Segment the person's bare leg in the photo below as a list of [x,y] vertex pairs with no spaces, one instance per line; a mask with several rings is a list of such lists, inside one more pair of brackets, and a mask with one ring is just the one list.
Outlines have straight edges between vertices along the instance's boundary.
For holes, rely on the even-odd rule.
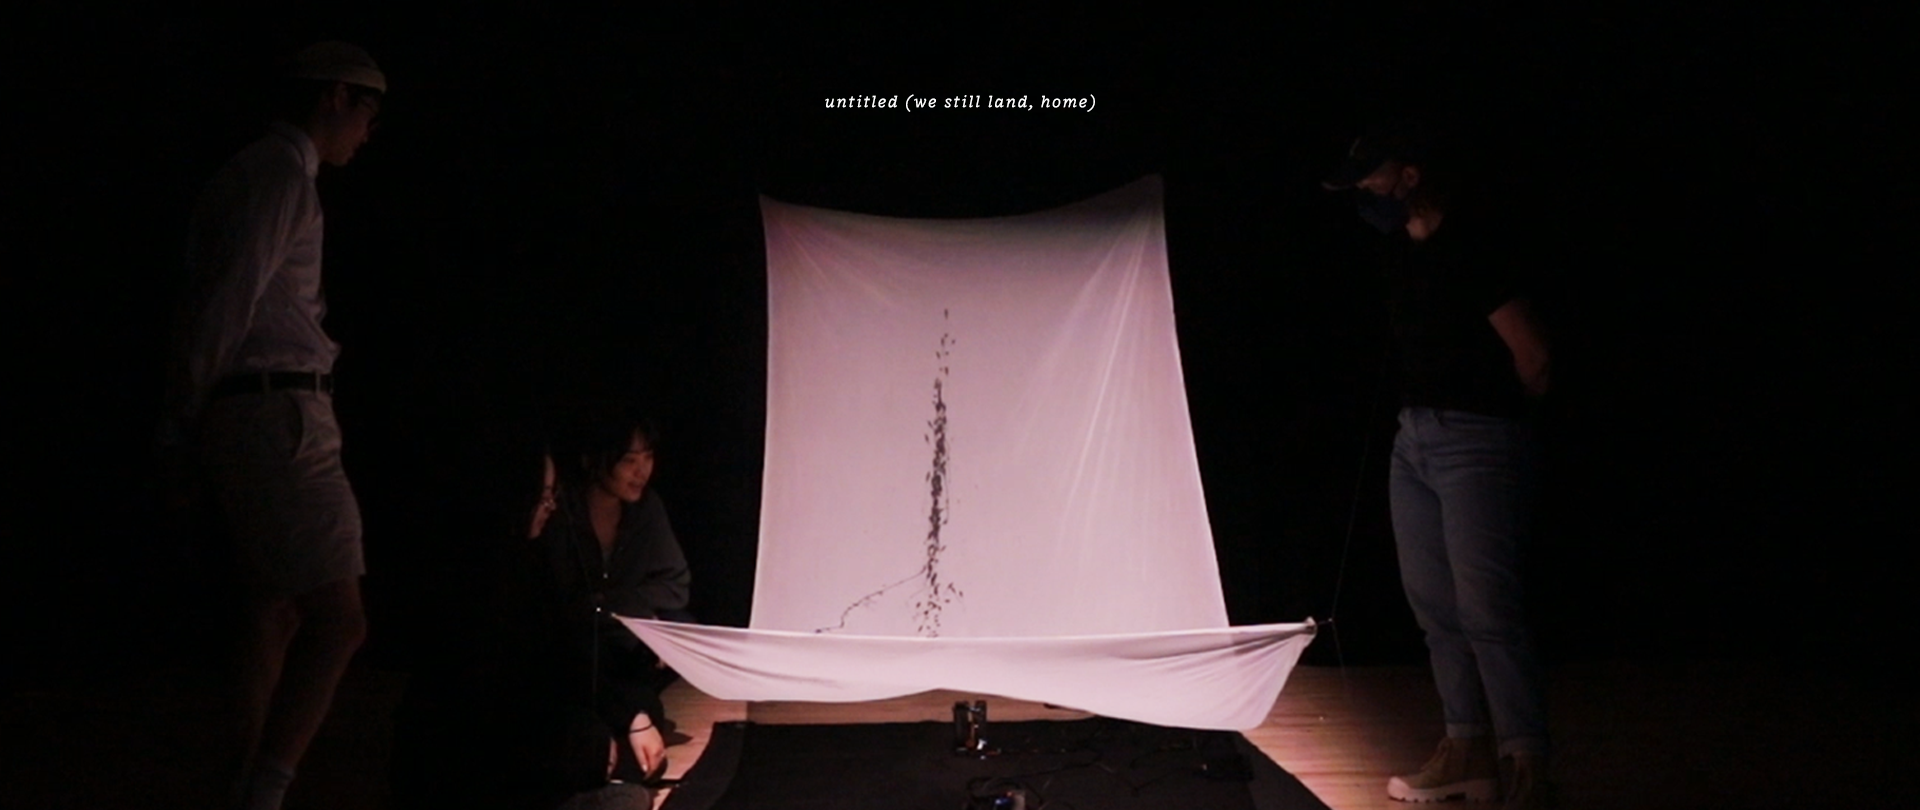
[[255,768],[274,767],[291,776],[326,716],[338,684],[365,637],[366,625],[357,578],[335,581],[298,595],[292,599],[298,613],[298,630],[285,650],[284,662],[267,711],[259,739]]
[[248,778],[258,758],[263,733],[273,696],[280,679],[287,651],[300,626],[299,614],[293,599],[289,598],[254,599],[248,605],[236,660],[237,746],[229,765],[235,793],[244,792]]
[[287,650],[285,664],[263,732],[260,749],[261,757],[291,765],[299,762],[326,715],[337,686],[367,633],[357,577],[329,583],[294,597],[300,613],[300,630]]

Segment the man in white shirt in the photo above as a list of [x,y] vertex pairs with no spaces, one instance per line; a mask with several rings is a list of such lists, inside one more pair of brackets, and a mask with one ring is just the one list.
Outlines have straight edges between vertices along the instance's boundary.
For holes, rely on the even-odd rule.
[[290,62],[280,82],[278,116],[266,135],[234,156],[207,185],[195,209],[188,244],[189,287],[176,323],[178,346],[170,380],[162,442],[196,445],[230,529],[248,602],[239,689],[242,740],[234,798],[237,808],[278,808],[310,741],[327,713],[336,686],[366,633],[358,580],[364,572],[359,509],[340,462],[340,432],[331,407],[332,368],[339,349],[320,326],[326,312],[321,273],[323,218],[314,181],[322,165],[345,166],[369,137],[386,88],[385,77],[364,49],[330,41],[301,50]]

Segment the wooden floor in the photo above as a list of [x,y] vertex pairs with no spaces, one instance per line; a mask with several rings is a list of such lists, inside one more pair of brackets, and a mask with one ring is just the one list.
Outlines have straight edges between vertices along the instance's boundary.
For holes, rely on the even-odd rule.
[[[1549,699],[1556,750],[1552,768],[1561,807],[1633,810],[1665,808],[1864,808],[1884,806],[1887,785],[1920,771],[1920,700],[1877,679],[1740,664],[1690,663],[1577,664],[1551,674]],[[1385,782],[1392,773],[1418,769],[1442,734],[1438,705],[1425,667],[1301,668],[1297,669],[1264,724],[1244,735],[1334,810],[1411,807],[1385,798]],[[1085,715],[988,695],[932,692],[893,700],[853,704],[736,703],[712,699],[680,683],[667,692],[668,707],[695,739],[671,750],[670,775],[681,775],[699,755],[713,722],[745,719],[759,723],[900,722],[949,719],[953,700],[985,698],[994,720],[1069,719]]]
[[[1920,702],[1901,679],[1880,674],[1738,664],[1689,662],[1586,664],[1557,667],[1550,672],[1550,714],[1557,751],[1553,769],[1566,808],[1869,808],[1889,806],[1920,765]],[[0,710],[9,755],[0,758],[0,808],[217,808],[209,752],[222,702],[205,668],[112,673],[12,690]],[[1297,668],[1266,722],[1245,735],[1335,810],[1398,807],[1383,796],[1389,773],[1417,768],[1441,733],[1437,705],[1424,667],[1334,668]],[[287,801],[287,810],[378,810],[386,806],[385,776],[394,709],[406,682],[403,674],[358,666],[351,671]],[[693,741],[669,749],[669,775],[680,775],[697,760],[714,722],[826,723],[948,720],[953,699],[984,697],[994,720],[1079,717],[1073,713],[995,697],[939,692],[864,704],[741,703],[713,700],[680,683],[666,693],[670,712]]]

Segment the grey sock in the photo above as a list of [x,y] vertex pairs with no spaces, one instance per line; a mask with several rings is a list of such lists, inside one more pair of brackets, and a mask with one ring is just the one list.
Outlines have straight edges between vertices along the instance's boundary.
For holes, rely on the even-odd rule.
[[262,761],[257,764],[244,780],[240,800],[240,810],[280,810],[287,790],[295,775],[292,769],[276,764]]

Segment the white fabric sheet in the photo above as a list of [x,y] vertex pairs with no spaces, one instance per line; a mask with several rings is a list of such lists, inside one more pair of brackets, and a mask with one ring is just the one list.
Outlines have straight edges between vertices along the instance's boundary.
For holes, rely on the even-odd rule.
[[900,220],[763,202],[769,284],[768,422],[759,557],[750,630],[631,623],[636,633],[703,692],[730,699],[866,700],[946,687],[1046,701],[1154,723],[1244,729],[1259,724],[1312,633],[1311,624],[1228,628],[1194,449],[1175,334],[1159,182],[1149,179],[1074,206],[1023,216],[977,220]]
[[1239,627],[1124,635],[1012,638],[867,637],[701,626],[647,620],[623,619],[671,667],[704,693],[725,700],[783,700],[841,702],[885,699],[940,688],[1056,704],[1108,716],[1173,727],[1244,730],[1261,725],[1314,632],[1312,623]]

